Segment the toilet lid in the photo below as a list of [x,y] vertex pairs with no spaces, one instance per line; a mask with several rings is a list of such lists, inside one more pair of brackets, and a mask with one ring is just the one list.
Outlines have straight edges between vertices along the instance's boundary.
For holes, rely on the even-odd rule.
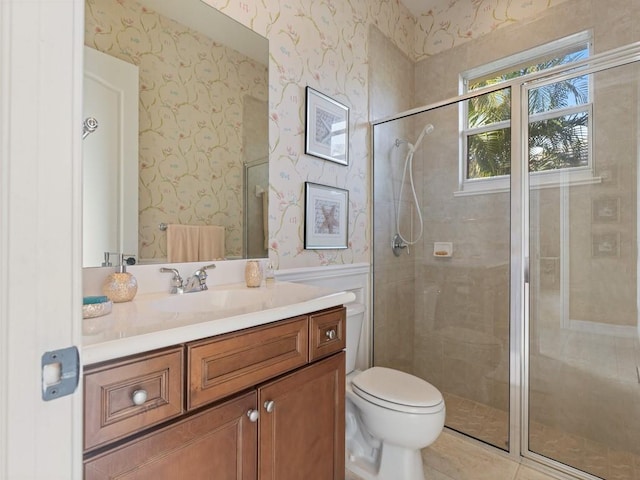
[[443,398],[439,390],[427,382],[417,377],[407,373],[383,367],[371,367],[353,378],[352,385],[356,391],[364,393],[371,400],[380,399],[380,404],[388,402],[400,406],[424,408],[437,406],[443,402]]

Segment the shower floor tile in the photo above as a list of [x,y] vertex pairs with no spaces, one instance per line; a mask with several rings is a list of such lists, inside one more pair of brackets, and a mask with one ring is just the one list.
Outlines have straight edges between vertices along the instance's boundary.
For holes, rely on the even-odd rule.
[[[425,480],[557,480],[557,478],[521,464],[505,456],[478,445],[460,436],[444,431],[434,444],[422,451],[425,476]],[[345,480],[363,480],[356,475],[347,471]]]
[[[539,454],[574,466],[607,480],[640,480],[640,456],[611,448],[604,444],[562,431],[537,422],[532,422],[530,428],[530,445],[532,450]],[[460,431],[503,449],[507,447],[509,418],[507,412],[445,392],[443,393],[447,407],[447,416],[446,425],[450,428]],[[468,477],[456,477],[444,471],[455,480]]]

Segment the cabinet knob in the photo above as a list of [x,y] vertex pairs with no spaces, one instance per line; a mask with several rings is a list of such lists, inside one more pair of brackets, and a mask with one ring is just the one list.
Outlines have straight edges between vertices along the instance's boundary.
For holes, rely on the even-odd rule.
[[326,337],[330,340],[334,340],[336,337],[336,330],[334,329],[330,329],[325,332]]
[[255,422],[257,421],[259,417],[259,413],[258,410],[254,409],[247,411],[247,416],[251,422]]
[[275,402],[272,400],[264,402],[264,406],[265,410],[269,413],[272,413],[275,407]]
[[146,402],[148,395],[145,389],[141,389],[139,390],[135,390],[132,395],[132,399],[134,404],[140,406],[138,405],[142,405]]

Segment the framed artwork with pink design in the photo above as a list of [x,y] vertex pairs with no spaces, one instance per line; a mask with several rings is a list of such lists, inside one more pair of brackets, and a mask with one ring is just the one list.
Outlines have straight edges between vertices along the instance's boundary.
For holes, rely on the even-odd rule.
[[305,210],[304,249],[346,249],[348,245],[348,190],[309,182],[305,182]]

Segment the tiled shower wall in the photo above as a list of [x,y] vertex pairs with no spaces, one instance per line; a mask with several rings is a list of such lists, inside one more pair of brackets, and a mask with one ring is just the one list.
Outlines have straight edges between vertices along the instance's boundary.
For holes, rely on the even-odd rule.
[[[509,193],[467,196],[453,196],[458,187],[457,107],[449,107],[379,130],[386,132],[375,137],[374,231],[375,251],[375,330],[374,344],[375,362],[414,372],[445,391],[504,411],[508,408],[509,298]],[[533,363],[532,423],[562,428],[565,432],[598,439],[621,449],[640,442],[620,432],[640,429],[620,424],[620,418],[640,419],[637,403],[624,400],[637,385],[633,366],[639,359],[637,337],[624,338],[625,334],[637,332],[636,284],[637,206],[637,112],[628,107],[638,103],[637,68],[595,76],[594,113],[595,174],[603,179],[598,184],[572,187],[565,200],[558,188],[532,191],[531,232],[532,277],[540,280],[531,286],[533,299],[531,317],[542,322],[531,330]],[[372,88],[399,88],[394,94],[386,90],[383,101],[372,95],[372,112],[381,103],[402,98],[415,88],[413,100],[406,99],[395,111],[384,110],[372,119],[404,110],[401,105],[415,107],[457,96],[461,71],[588,28],[593,30],[594,54],[640,40],[640,30],[630,23],[640,15],[640,4],[632,0],[596,1],[568,0],[527,21],[519,22],[416,63],[414,80],[404,84],[372,77]],[[397,194],[402,156],[392,145],[396,135],[414,139],[424,123],[433,123],[437,129],[428,138],[424,156],[416,155],[416,171],[425,173],[419,186],[426,226],[424,243],[413,247],[411,256],[392,257],[389,245],[395,222],[392,195]],[[394,79],[405,73],[381,38],[376,48],[372,38],[372,69],[385,65]],[[611,232],[618,238],[617,253],[606,258],[599,256],[594,241]],[[600,222],[593,215],[601,201],[619,206],[615,223]],[[431,255],[434,241],[451,241],[454,245],[454,258],[438,260]],[[573,386],[577,389],[554,397],[559,385]],[[561,268],[571,271],[571,283],[562,284]],[[564,319],[558,314],[563,300],[568,302]],[[603,413],[599,407],[615,405],[616,412]],[[587,333],[584,328],[605,332],[605,336]],[[562,201],[571,214],[562,218]],[[388,168],[395,157],[395,174]]]
[[[386,130],[384,135],[374,137],[376,157],[373,166],[374,174],[373,201],[375,205],[373,220],[374,255],[373,272],[374,279],[373,306],[375,314],[374,331],[374,363],[409,370],[413,361],[413,344],[406,339],[413,338],[415,311],[415,257],[404,252],[396,258],[390,248],[396,220],[395,204],[402,176],[402,167],[406,145],[401,149],[395,146],[395,138],[404,139],[412,132],[408,129],[400,127]],[[371,26],[369,30],[370,74],[370,118],[382,118],[411,108],[413,100],[413,62],[375,27]]]

